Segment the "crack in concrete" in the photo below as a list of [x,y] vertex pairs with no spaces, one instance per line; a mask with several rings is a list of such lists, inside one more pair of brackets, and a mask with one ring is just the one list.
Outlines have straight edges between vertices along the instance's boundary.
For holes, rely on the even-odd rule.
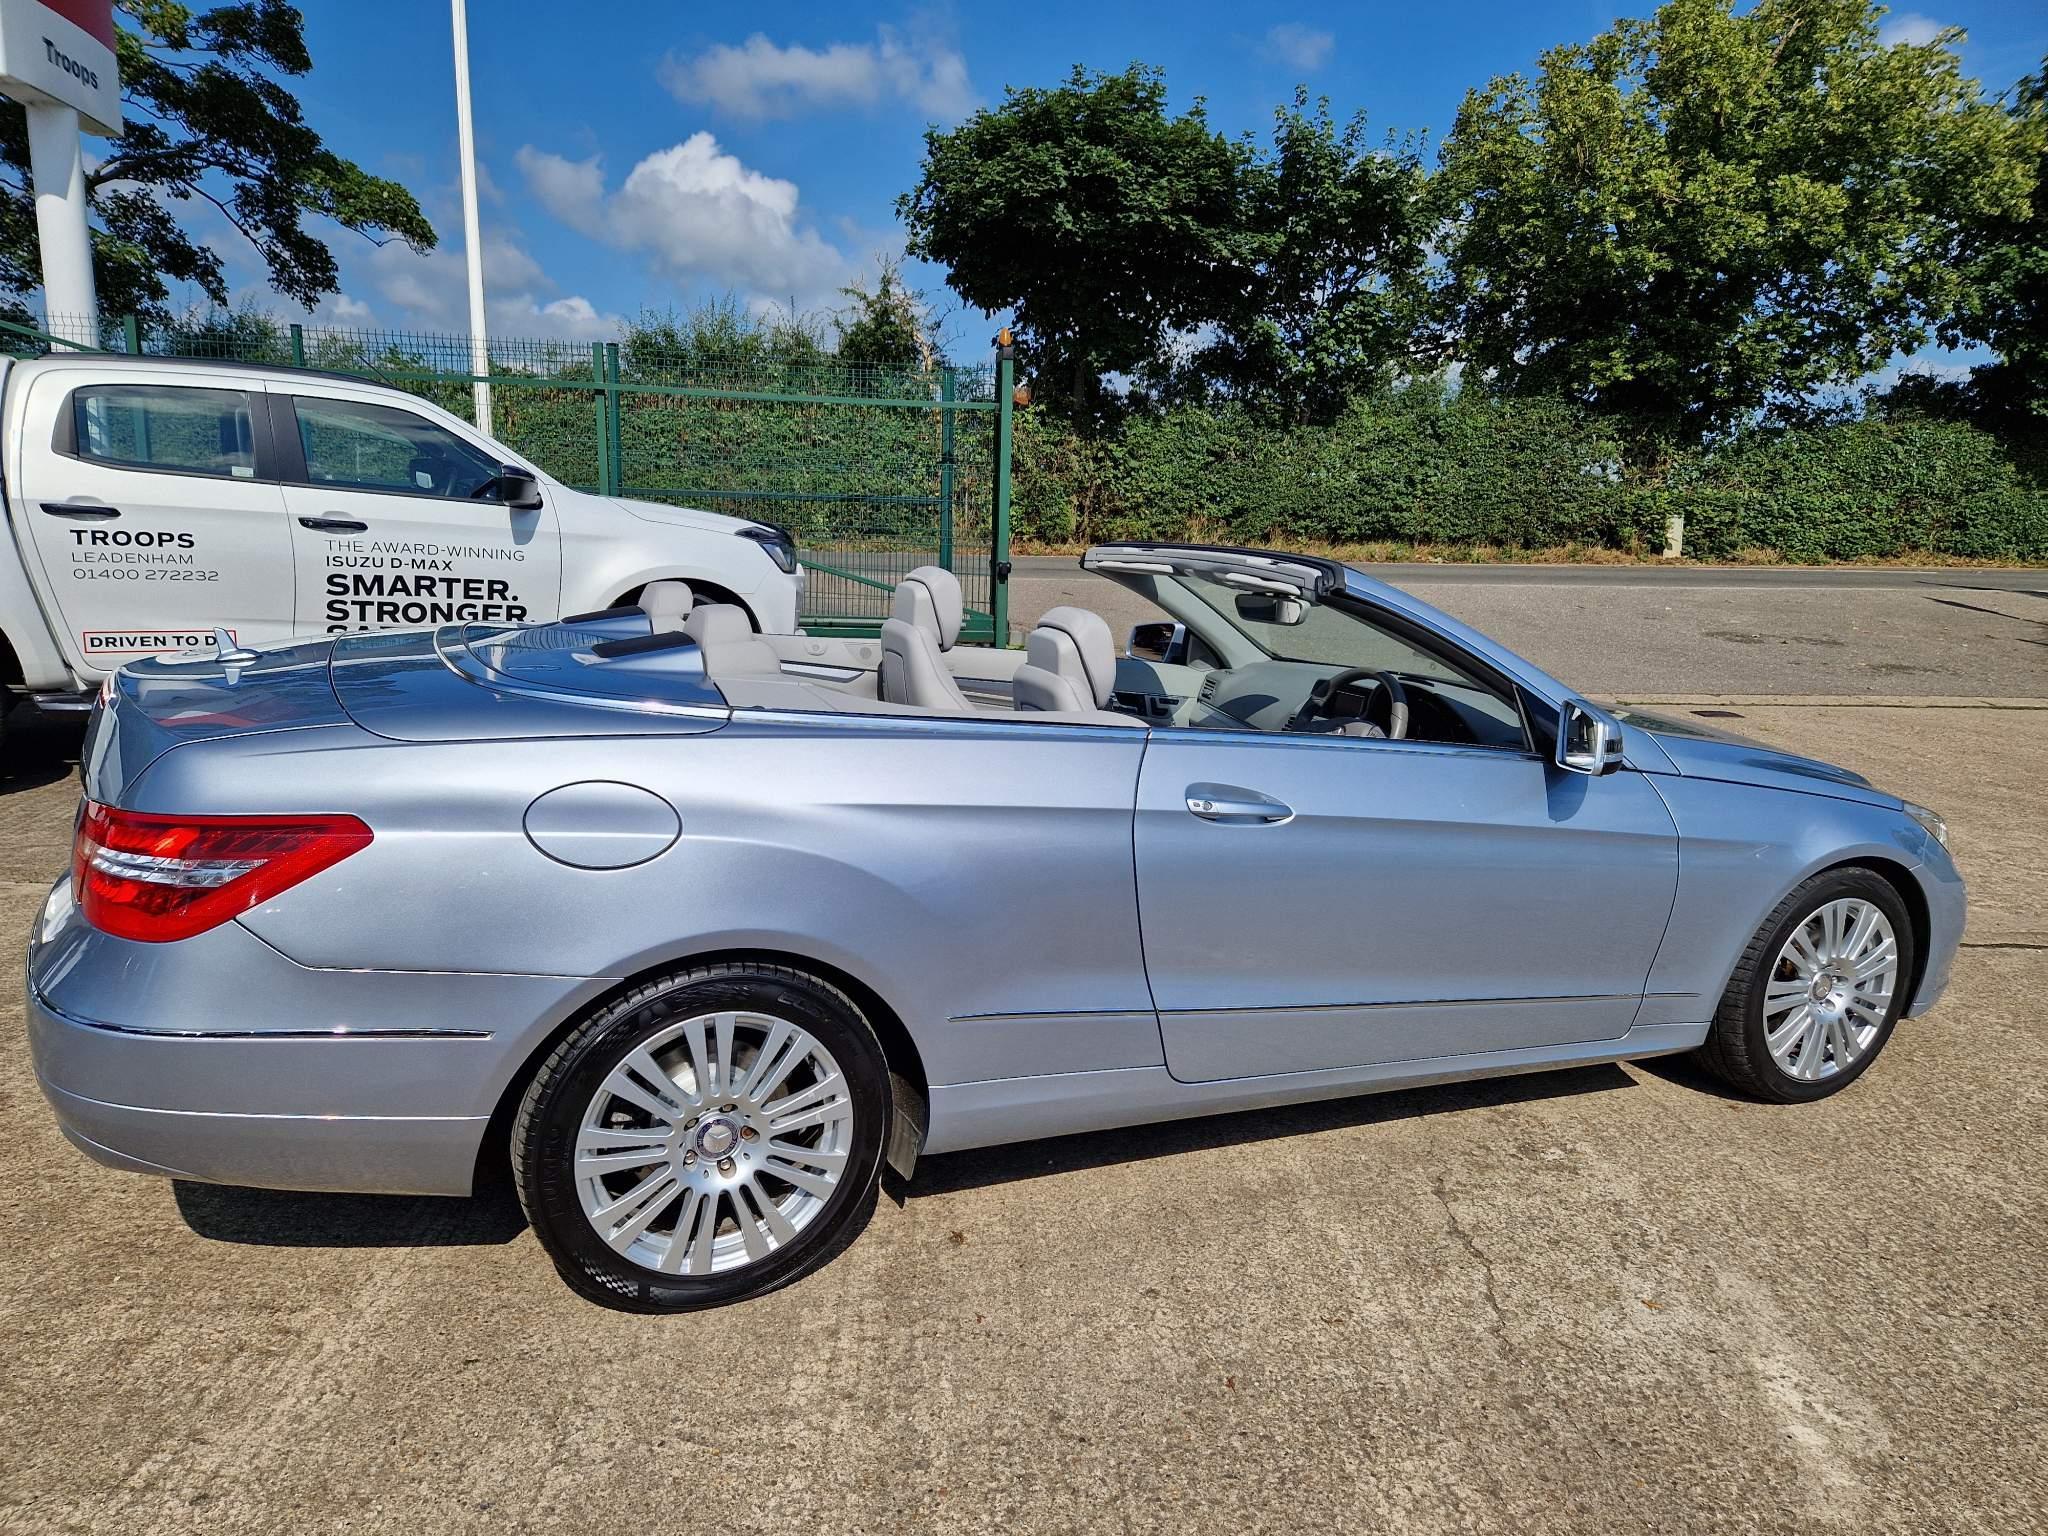
[[2038,951],[2048,950],[2048,942],[2010,941],[1960,941],[1958,948],[1974,949]]
[[1439,1174],[1432,1182],[1432,1189],[1445,1214],[1449,1232],[1480,1267],[1484,1278],[1484,1296],[1492,1316],[1491,1330],[1496,1337],[1505,1340],[1506,1330],[1505,1316],[1498,1297],[1492,1263],[1460,1221],[1448,1200],[1443,1177]]

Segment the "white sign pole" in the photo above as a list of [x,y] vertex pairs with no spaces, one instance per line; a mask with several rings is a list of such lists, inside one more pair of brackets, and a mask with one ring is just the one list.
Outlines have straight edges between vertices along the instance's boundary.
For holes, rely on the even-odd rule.
[[[451,0],[458,135],[466,250],[472,374],[485,375],[489,370],[475,154],[472,120],[465,0]],[[487,435],[492,432],[492,402],[490,384],[480,381],[473,384],[476,426]]]
[[99,345],[99,321],[92,266],[85,167],[80,131],[117,137],[123,127],[113,0],[0,0],[0,93],[20,103],[25,110],[32,185],[36,210],[47,324],[51,333],[91,347]]
[[98,316],[87,215],[87,198],[79,113],[74,107],[30,100],[25,106],[46,307],[46,322],[52,334],[90,346],[99,345]]

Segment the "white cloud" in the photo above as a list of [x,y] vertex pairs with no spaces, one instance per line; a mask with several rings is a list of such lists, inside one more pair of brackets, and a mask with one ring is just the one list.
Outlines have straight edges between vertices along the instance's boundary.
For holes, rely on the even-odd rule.
[[798,44],[782,46],[757,32],[740,45],[717,44],[690,58],[671,53],[661,63],[660,79],[680,102],[711,107],[737,118],[757,120],[847,106],[872,107],[888,99],[907,102],[932,118],[950,121],[966,116],[976,104],[965,61],[958,49],[918,28],[907,36],[891,26],[879,26],[873,43],[834,43],[817,50]]
[[[334,322],[362,326],[391,323],[405,328],[461,334],[469,330],[466,264],[460,245],[444,245],[422,256],[396,243],[374,249],[351,275],[354,294],[341,295],[329,305]],[[627,322],[621,315],[601,312],[582,295],[564,295],[535,258],[512,235],[487,229],[483,240],[486,326],[493,336],[588,340],[617,338]],[[361,297],[365,290],[375,295],[374,304]]]
[[685,141],[647,156],[635,165],[615,191],[608,190],[600,158],[575,161],[524,145],[515,158],[531,192],[554,217],[589,237],[620,249],[647,252],[660,268],[677,277],[737,288],[768,300],[813,303],[830,294],[846,276],[847,258],[800,218],[798,186],[751,169],[720,149],[713,135],[701,131]]
[[1945,24],[1918,13],[1906,12],[1889,15],[1879,31],[1879,43],[1886,46],[1901,44],[1923,46],[1931,43],[1949,27]]
[[1334,34],[1326,30],[1315,29],[1299,23],[1288,22],[1275,25],[1267,30],[1260,49],[1265,56],[1290,68],[1306,72],[1320,69],[1330,56],[1335,44]]

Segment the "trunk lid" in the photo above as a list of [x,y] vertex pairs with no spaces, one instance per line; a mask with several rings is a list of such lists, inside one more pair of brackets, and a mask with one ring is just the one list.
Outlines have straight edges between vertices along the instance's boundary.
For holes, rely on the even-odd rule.
[[348,719],[328,675],[333,641],[326,637],[224,656],[188,653],[130,662],[108,679],[93,712],[81,756],[81,775],[89,797],[107,804],[120,804],[123,791],[163,752],[189,742],[270,731],[348,724]]

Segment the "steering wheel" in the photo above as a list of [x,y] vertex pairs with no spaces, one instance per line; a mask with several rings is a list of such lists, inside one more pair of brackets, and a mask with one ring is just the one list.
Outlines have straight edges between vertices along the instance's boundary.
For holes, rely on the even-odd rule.
[[1390,739],[1405,739],[1410,713],[1405,687],[1393,672],[1357,667],[1346,669],[1316,682],[1302,705],[1284,729],[1292,731],[1306,730],[1326,714],[1329,705],[1339,692],[1364,679],[1371,678],[1377,682],[1376,696],[1388,699],[1387,719],[1383,734]]

